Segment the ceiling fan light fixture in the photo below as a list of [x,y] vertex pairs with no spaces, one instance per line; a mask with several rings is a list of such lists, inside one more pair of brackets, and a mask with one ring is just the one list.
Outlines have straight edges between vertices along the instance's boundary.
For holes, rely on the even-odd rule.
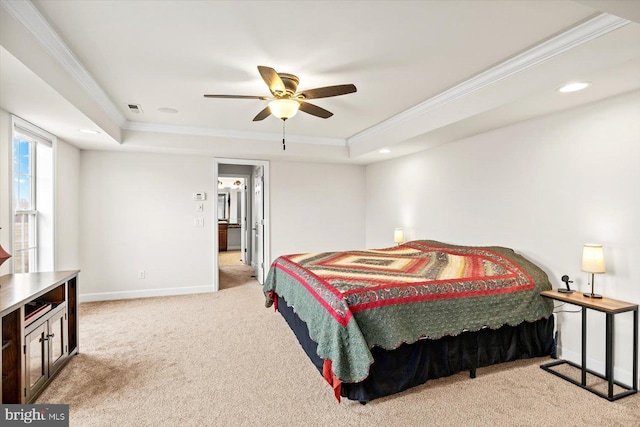
[[300,106],[300,103],[294,100],[288,99],[276,99],[278,100],[271,101],[268,105],[272,115],[280,119],[285,120],[294,117],[297,113]]

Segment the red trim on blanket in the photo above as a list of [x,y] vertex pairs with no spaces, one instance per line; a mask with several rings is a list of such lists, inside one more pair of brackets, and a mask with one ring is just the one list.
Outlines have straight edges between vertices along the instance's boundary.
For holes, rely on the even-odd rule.
[[269,297],[273,303],[274,311],[277,311],[278,307],[278,297],[277,293],[273,290],[270,290],[269,293]]
[[338,402],[342,401],[341,400],[341,387],[342,381],[336,377],[333,373],[332,366],[332,360],[326,359],[323,364],[323,376],[324,378],[334,390],[334,395]]
[[[305,287],[308,291],[341,325],[346,327],[348,323],[352,316],[352,314],[348,307],[345,306],[346,310],[345,316],[342,316],[333,310],[333,308],[320,296],[316,292],[304,279],[294,272],[285,267],[280,264],[275,264],[275,267],[285,272],[292,277],[296,279],[299,283]],[[330,285],[324,281],[322,281],[325,286],[329,289],[337,292],[341,299],[341,294]]]

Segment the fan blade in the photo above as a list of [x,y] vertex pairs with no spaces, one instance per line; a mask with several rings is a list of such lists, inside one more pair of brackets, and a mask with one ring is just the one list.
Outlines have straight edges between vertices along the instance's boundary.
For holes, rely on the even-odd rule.
[[299,92],[303,99],[313,99],[330,97],[342,95],[356,92],[357,88],[352,84],[341,85],[331,86],[307,90]]
[[272,68],[264,66],[257,66],[261,76],[269,88],[269,89],[273,95],[282,95],[286,92],[285,90],[285,86],[277,72]]
[[263,96],[256,96],[234,95],[217,95],[205,94],[204,97],[209,98],[213,98],[234,99],[256,99],[265,100],[270,99],[270,98]]
[[300,101],[300,105],[299,109],[309,114],[325,119],[330,117],[334,114],[329,111],[310,103]]
[[262,110],[254,117],[253,121],[259,121],[263,120],[271,114],[271,112],[268,106]]

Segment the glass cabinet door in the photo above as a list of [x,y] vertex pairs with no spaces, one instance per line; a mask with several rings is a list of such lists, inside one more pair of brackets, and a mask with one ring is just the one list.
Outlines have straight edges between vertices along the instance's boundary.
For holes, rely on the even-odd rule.
[[26,336],[25,375],[26,396],[27,400],[43,386],[48,378],[48,353],[47,326],[46,321]]
[[49,325],[48,342],[49,340],[49,376],[53,375],[62,365],[68,355],[67,344],[67,322],[66,315],[67,311],[63,310],[57,314],[48,321]]

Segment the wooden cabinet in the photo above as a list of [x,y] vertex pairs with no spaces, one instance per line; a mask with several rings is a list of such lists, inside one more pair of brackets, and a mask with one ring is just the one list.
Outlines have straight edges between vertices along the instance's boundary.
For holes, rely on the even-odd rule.
[[2,317],[2,360],[1,364],[2,380],[0,399],[3,404],[21,404],[33,402],[71,356],[78,353],[77,284],[77,271],[35,273],[0,276],[0,313]]
[[219,236],[219,251],[226,251],[227,249],[228,235],[228,223],[226,222],[219,222],[218,224]]
[[40,318],[25,330],[25,374],[26,400],[29,401],[41,392],[49,381],[65,363],[68,357],[67,330],[67,315],[66,304],[62,304],[54,311]]

